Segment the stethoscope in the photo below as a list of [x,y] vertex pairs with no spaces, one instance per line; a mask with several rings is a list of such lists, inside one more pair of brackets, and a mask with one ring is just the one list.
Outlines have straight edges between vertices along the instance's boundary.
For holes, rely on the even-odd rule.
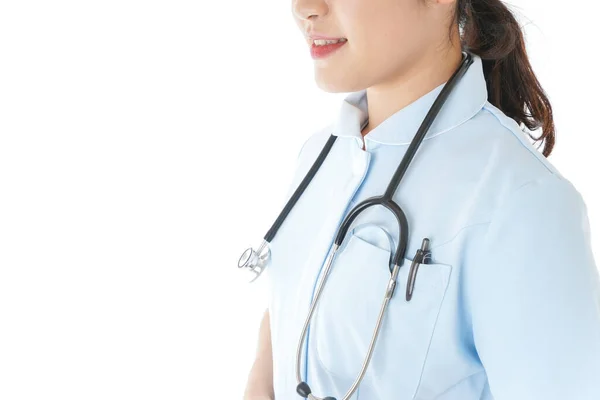
[[[392,198],[426,133],[457,82],[464,74],[473,62],[472,55],[467,51],[462,51],[463,58],[460,65],[441,90],[414,137],[383,195],[369,198],[356,205],[345,218],[338,229],[333,246],[326,260],[324,276],[320,281],[303,327],[296,354],[296,375],[298,384],[296,390],[301,397],[313,400],[335,400],[334,396],[322,398],[312,395],[310,386],[300,377],[300,360],[307,330],[320,297],[336,254],[345,237],[350,226],[360,213],[373,206],[380,205],[386,207],[395,217],[399,225],[399,241],[394,256],[390,258],[389,266],[391,274],[368,350],[359,375],[343,398],[343,400],[348,400],[356,390],[364,376],[369,364],[387,306],[395,291],[397,277],[405,255],[408,238],[408,225],[406,216],[401,208]],[[270,229],[258,249],[249,248],[243,253],[238,262],[238,268],[243,268],[254,274],[251,283],[258,278],[270,260],[270,243],[289,213],[319,169],[337,138],[333,133],[328,140],[310,169],[299,185]],[[413,261],[408,278],[406,300],[410,302],[416,271],[419,265],[427,257],[429,240],[425,238]]]

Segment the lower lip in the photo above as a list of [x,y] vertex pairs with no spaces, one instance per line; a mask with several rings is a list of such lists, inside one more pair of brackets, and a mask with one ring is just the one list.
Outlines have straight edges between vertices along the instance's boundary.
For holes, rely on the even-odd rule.
[[313,59],[320,59],[324,58],[328,56],[333,52],[348,42],[346,41],[323,45],[318,46],[313,43],[310,49],[311,55]]

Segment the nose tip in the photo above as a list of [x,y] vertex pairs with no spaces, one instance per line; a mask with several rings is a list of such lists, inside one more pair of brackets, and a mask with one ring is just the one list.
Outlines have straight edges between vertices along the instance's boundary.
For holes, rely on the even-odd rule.
[[327,2],[323,0],[294,0],[292,4],[292,9],[295,16],[300,19],[310,21],[315,19],[316,17],[321,16],[321,17],[327,13],[328,8]]

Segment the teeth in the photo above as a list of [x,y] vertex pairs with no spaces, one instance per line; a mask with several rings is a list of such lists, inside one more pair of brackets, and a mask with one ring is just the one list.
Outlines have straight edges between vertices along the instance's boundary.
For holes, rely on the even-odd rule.
[[342,38],[341,39],[331,40],[315,39],[314,42],[315,45],[320,46],[324,45],[337,43],[346,41],[346,39]]

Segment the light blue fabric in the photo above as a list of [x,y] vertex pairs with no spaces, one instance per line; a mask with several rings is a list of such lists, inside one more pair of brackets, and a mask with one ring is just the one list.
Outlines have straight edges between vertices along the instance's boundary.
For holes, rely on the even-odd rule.
[[[600,282],[590,243],[590,230],[586,206],[579,192],[553,165],[534,148],[516,123],[488,102],[481,60],[475,55],[474,62],[453,91],[424,140],[393,198],[407,215],[410,232],[407,252],[369,369],[353,399],[370,400],[599,400],[600,396]],[[310,135],[299,153],[296,172],[287,192],[291,195],[313,163],[331,133],[339,136],[328,157],[271,244],[272,261],[265,271],[270,287],[270,308],[275,400],[296,399],[295,352],[315,287],[338,226],[351,207],[365,198],[383,193],[418,128],[443,85],[391,116],[366,135],[366,151],[362,150],[361,128],[367,119],[367,101],[364,91],[348,94],[332,124]],[[301,370],[316,395],[343,398],[362,365],[389,277],[389,235],[396,246],[399,236],[396,219],[382,206],[365,211],[352,225],[356,228],[338,253],[310,329]],[[412,301],[406,302],[404,296],[410,263],[424,236],[430,238],[433,263],[420,266]]]

